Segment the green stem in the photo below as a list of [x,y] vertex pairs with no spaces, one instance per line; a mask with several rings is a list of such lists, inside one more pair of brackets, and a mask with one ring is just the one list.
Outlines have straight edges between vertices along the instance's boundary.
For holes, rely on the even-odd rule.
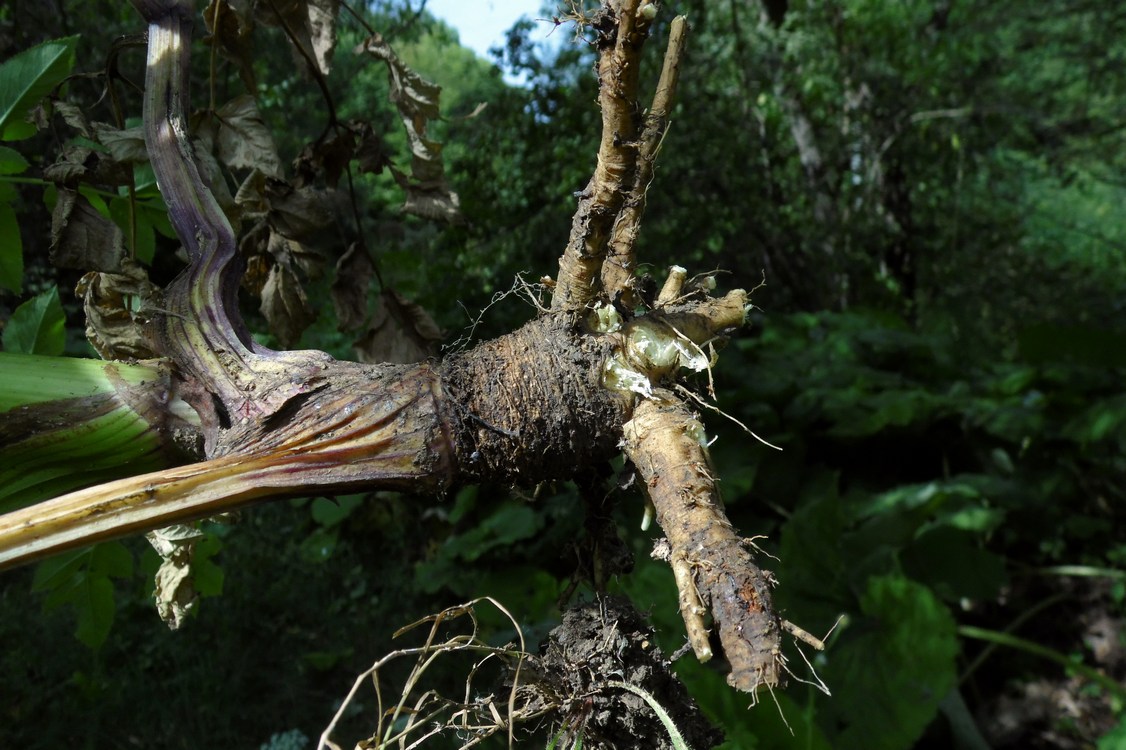
[[1007,633],[964,625],[958,627],[957,631],[960,636],[1016,649],[1053,661],[1097,684],[1119,700],[1126,701],[1126,688],[1097,670],[1058,651],[1034,642]]
[[82,359],[0,353],[0,418],[0,448],[6,460],[0,465],[0,512],[9,510],[128,474],[153,470],[185,461],[193,456],[179,450],[188,447],[198,425],[196,412],[178,398],[166,363],[155,361],[131,364]]
[[[1044,610],[1070,597],[1062,593],[1041,600],[1019,615],[1004,628],[1004,633],[1011,633],[1019,629],[1026,622]],[[997,647],[997,644],[991,644],[982,650],[962,674],[959,679],[959,684],[963,683],[990,657]]]

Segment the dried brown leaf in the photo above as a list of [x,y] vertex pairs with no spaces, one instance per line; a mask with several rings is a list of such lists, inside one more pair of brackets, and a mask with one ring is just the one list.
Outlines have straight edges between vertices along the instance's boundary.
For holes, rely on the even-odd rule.
[[300,240],[316,235],[333,222],[334,214],[329,196],[325,191],[311,187],[304,187],[297,189],[287,183],[277,180],[266,180],[264,187],[264,193],[270,209],[269,220],[272,227],[287,238]]
[[243,181],[236,192],[234,199],[235,203],[247,218],[265,217],[269,210],[269,202],[266,196],[266,175],[257,170],[253,170]]
[[87,138],[92,138],[92,128],[82,108],[75,104],[64,101],[57,101],[55,104],[55,110],[63,119],[65,123],[76,130],[83,136]]
[[317,278],[323,273],[326,259],[324,253],[309,245],[283,235],[271,228],[266,251],[274,258],[276,263],[290,267],[297,267],[308,277]]
[[[295,37],[295,42],[305,50],[306,55],[314,61],[319,72],[325,75],[329,73],[336,42],[335,20],[339,6],[339,0],[275,0],[270,3],[255,3],[255,19],[262,25],[283,27]],[[300,60],[306,56],[294,54]]]
[[217,122],[212,118],[206,117],[192,123],[193,129],[193,148],[199,170],[202,178],[233,225],[237,227],[242,215],[241,207],[237,204],[219,163],[215,156]]
[[76,295],[82,300],[87,319],[86,334],[88,340],[103,359],[143,359],[158,356],[150,348],[143,333],[143,321],[132,311],[150,304],[158,295],[158,288],[150,282],[144,269],[132,259],[122,258],[121,273],[89,272],[81,278],[76,288]]
[[71,184],[90,173],[98,163],[98,157],[91,149],[79,146],[66,146],[55,163],[44,169],[44,178],[49,181],[58,183]]
[[301,333],[315,320],[315,315],[309,304],[305,293],[294,272],[291,269],[276,263],[270,270],[269,275],[262,289],[260,310],[267,320],[271,331],[285,348],[292,346],[300,339]]
[[230,168],[257,169],[270,177],[281,178],[283,174],[281,162],[274,140],[261,117],[254,98],[247,93],[237,97],[219,108],[216,114],[221,123],[216,139],[219,159]]
[[255,26],[251,13],[241,13],[226,0],[211,0],[203,13],[205,24],[213,40],[218,43],[220,53],[235,65],[245,88],[249,91],[257,91],[257,86],[253,68],[253,39],[252,32]]
[[378,298],[377,307],[368,330],[354,345],[358,360],[367,363],[413,363],[421,361],[434,354],[437,344],[442,338],[441,330],[424,308],[404,297],[394,290],[387,290]]
[[198,600],[191,572],[191,566],[196,545],[204,535],[193,526],[181,524],[149,532],[146,536],[163,561],[155,575],[154,597],[159,616],[171,630],[177,630]]
[[396,179],[408,194],[403,211],[449,222],[461,221],[458,197],[449,187],[441,157],[441,144],[427,137],[427,123],[440,117],[439,99],[441,87],[423,78],[399,59],[381,35],[375,34],[357,48],[358,53],[365,53],[385,63],[388,69],[390,89],[389,98],[398,110],[407,134],[412,156],[410,175],[396,171]]
[[367,317],[369,304],[368,297],[369,288],[374,272],[374,267],[366,249],[362,244],[354,241],[337,263],[335,279],[331,289],[331,294],[338,323],[338,329],[342,331],[356,331],[363,325]]
[[295,186],[300,187],[314,182],[318,175],[322,175],[328,187],[336,187],[344,171],[352,160],[357,160],[360,173],[380,174],[391,163],[382,140],[374,131],[369,122],[353,120],[339,126],[317,142],[306,145],[294,162]]
[[122,261],[126,256],[123,233],[115,223],[100,214],[85,198],[75,191],[64,187],[58,187],[58,196],[52,217],[51,242],[49,257],[52,264],[59,268],[116,273],[121,271]]
[[142,128],[140,126],[133,128],[119,129],[107,124],[95,122],[93,126],[96,140],[108,149],[113,159],[118,162],[129,163],[144,163],[149,159]]

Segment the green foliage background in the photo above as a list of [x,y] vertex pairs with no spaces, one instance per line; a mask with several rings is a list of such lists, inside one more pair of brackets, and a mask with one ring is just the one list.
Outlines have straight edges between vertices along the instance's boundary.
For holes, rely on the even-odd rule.
[[[649,196],[640,250],[658,282],[667,263],[724,271],[722,285],[751,287],[765,276],[750,327],[725,349],[713,376],[721,407],[784,451],[765,448],[719,416],[706,414],[730,515],[769,554],[784,615],[819,636],[838,623],[825,653],[808,656],[832,698],[801,682],[749,709],[718,672],[683,659],[677,667],[706,711],[726,729],[730,748],[1116,747],[1125,733],[1123,690],[1068,678],[1075,673],[1028,649],[992,646],[1011,634],[1122,681],[1126,546],[1123,538],[1126,462],[1123,173],[1123,8],[1113,3],[803,1],[723,4],[688,0],[663,4],[655,40],[675,11],[687,14],[693,26],[678,106]],[[389,649],[389,633],[422,615],[482,594],[505,601],[535,642],[558,620],[557,600],[575,569],[582,519],[576,490],[550,487],[534,500],[498,487],[465,488],[440,504],[395,494],[267,505],[211,532],[200,592],[213,596],[180,634],[164,631],[148,602],[156,556],[134,539],[5,575],[0,586],[0,745],[18,747],[254,747],[292,730],[315,738],[356,674]],[[445,229],[398,214],[399,191],[388,175],[358,179],[362,227],[387,281],[432,313],[452,339],[519,273],[552,274],[567,235],[573,198],[590,174],[599,132],[590,48],[581,41],[554,52],[529,43],[530,21],[516,26],[493,66],[458,46],[454,31],[397,3],[373,3],[369,15],[406,60],[443,85],[445,161],[469,222]],[[87,354],[71,278],[49,267],[43,187],[23,182],[51,162],[66,134],[50,129],[0,149],[0,238],[24,248],[19,268],[0,254],[5,351]],[[319,92],[294,66],[279,31],[257,38],[258,101],[286,162],[325,125]],[[96,71],[114,34],[139,29],[119,4],[87,3],[51,18],[0,8],[0,58],[78,30],[77,71]],[[625,493],[618,514],[638,568],[613,584],[650,614],[667,651],[684,642],[670,573],[647,557],[651,534],[635,531],[641,502]],[[330,86],[342,117],[364,116],[383,129],[393,160],[406,158],[383,72],[347,54],[362,32],[345,23]],[[1040,715],[1005,735],[989,719],[1045,683],[1080,695],[1081,714]],[[534,312],[512,295],[487,309],[476,336],[506,332]],[[325,309],[300,343],[348,356],[349,344]],[[174,270],[171,242],[153,233],[153,276]],[[1117,623],[1108,657],[1090,638],[1099,619]],[[68,92],[97,110],[97,85],[75,78]],[[786,652],[797,678],[814,679],[797,651]],[[817,162],[794,138],[803,123],[816,146]],[[215,82],[227,98],[239,93],[236,75]],[[655,78],[660,43],[649,49],[647,80]],[[348,719],[358,735],[373,722],[359,712]],[[499,68],[523,77],[523,86],[505,85]],[[121,62],[139,80],[140,53]]]

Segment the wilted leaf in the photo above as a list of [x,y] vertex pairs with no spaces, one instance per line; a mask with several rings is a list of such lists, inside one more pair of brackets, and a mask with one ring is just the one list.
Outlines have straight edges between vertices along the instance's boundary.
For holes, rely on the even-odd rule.
[[336,41],[335,25],[339,4],[339,0],[308,0],[306,14],[309,39],[313,54],[321,73],[326,75],[330,72],[332,57],[335,49]]
[[363,128],[355,129],[360,139],[356,152],[360,173],[380,174],[392,163],[383,140],[368,123],[356,123]]
[[281,162],[272,136],[262,120],[254,98],[244,93],[221,107],[216,113],[221,123],[217,137],[219,160],[233,168],[257,169],[269,176],[280,178],[282,174]]
[[75,191],[59,187],[52,219],[50,259],[55,267],[116,273],[120,271],[122,259],[126,256],[122,231],[115,223],[102,215],[82,196]]
[[252,32],[254,27],[253,18],[248,14],[240,13],[225,0],[212,0],[203,12],[204,21],[209,32],[219,44],[220,54],[235,64],[245,88],[249,91],[257,91],[257,86],[253,66]]
[[36,127],[26,122],[26,117],[35,106],[68,76],[75,63],[75,46],[79,36],[72,36],[62,39],[46,42],[18,53],[0,65],[0,137],[4,140],[18,140],[32,136],[36,131]]
[[434,354],[435,344],[443,338],[441,331],[425,309],[405,298],[393,290],[387,290],[378,298],[378,305],[368,330],[354,345],[359,361],[367,363],[412,363],[421,361]]
[[241,210],[232,194],[215,155],[216,124],[211,117],[193,124],[193,147],[201,177],[210,189],[217,202],[234,226],[238,226]]
[[352,120],[342,127],[334,129],[326,136],[314,143],[306,145],[293,164],[297,177],[295,181],[297,187],[312,183],[318,174],[323,174],[325,183],[334,189],[350,161],[356,158],[361,173],[379,174],[390,163],[381,138],[377,136],[369,123]]
[[94,123],[93,126],[97,141],[106,147],[113,159],[118,162],[127,163],[140,163],[148,161],[149,157],[145,143],[143,130],[140,126],[126,129],[119,129],[103,123]]
[[177,630],[198,601],[198,595],[193,584],[191,565],[196,544],[205,535],[194,526],[179,524],[150,532],[145,536],[163,560],[155,575],[154,597],[159,616],[171,630]]
[[16,308],[3,330],[2,338],[4,351],[11,353],[36,354],[51,356],[60,356],[65,348],[65,318],[56,287],[53,286],[48,290],[25,302]]
[[355,242],[350,245],[347,251],[337,262],[335,278],[331,290],[339,331],[354,331],[359,329],[366,320],[369,303],[368,298],[369,287],[374,271],[374,267],[366,249],[361,243]]
[[276,0],[272,3],[256,5],[256,20],[264,25],[273,26],[283,26],[296,37],[293,41],[305,51],[305,55],[295,55],[295,57],[312,59],[321,74],[328,75],[336,42],[335,21],[340,0]]
[[143,322],[133,313],[157,296],[157,288],[149,280],[143,268],[132,259],[123,258],[121,273],[90,272],[81,278],[76,288],[76,295],[82,299],[87,321],[85,336],[103,359],[142,359],[157,356],[149,347],[142,329]]
[[305,293],[293,271],[286,267],[276,264],[270,270],[269,275],[262,289],[260,310],[266,318],[272,332],[284,347],[290,347],[298,341],[303,331],[316,317],[308,303]]
[[407,195],[401,210],[406,213],[430,220],[456,224],[463,220],[460,211],[459,197],[447,187],[444,181],[437,185],[427,185],[409,179],[399,170],[393,168],[392,173]]
[[275,262],[288,267],[297,267],[309,277],[318,278],[324,272],[325,257],[320,251],[297,240],[291,239],[271,229],[267,246],[267,252],[273,257]]
[[269,206],[269,221],[272,228],[287,238],[300,240],[317,234],[332,223],[334,215],[328,195],[324,191],[311,187],[296,189],[284,182],[277,180],[267,180],[265,186],[265,196]]
[[93,131],[84,111],[81,107],[70,102],[62,101],[57,101],[54,106],[56,111],[63,119],[65,123],[76,130],[85,138],[92,138]]
[[410,176],[396,172],[396,179],[407,192],[407,200],[403,207],[404,211],[449,222],[461,221],[458,197],[449,187],[441,158],[441,144],[426,136],[427,123],[440,117],[439,103],[440,87],[424,79],[399,59],[381,35],[375,34],[358,47],[356,52],[364,52],[385,63],[388,69],[390,89],[389,98],[398,110],[407,133],[412,155]]
[[234,198],[236,204],[246,217],[253,218],[267,216],[269,225],[272,230],[288,238],[298,240],[317,235],[333,222],[334,214],[329,197],[325,191],[310,187],[295,188],[287,182],[271,178],[255,169],[241,184]]
[[263,216],[269,211],[269,204],[265,193],[267,176],[256,168],[243,180],[234,196],[235,204],[245,217],[256,217]]
[[90,148],[79,146],[68,146],[63,149],[62,153],[55,162],[44,170],[44,178],[49,181],[62,184],[72,184],[91,171],[92,167],[97,163],[97,158]]

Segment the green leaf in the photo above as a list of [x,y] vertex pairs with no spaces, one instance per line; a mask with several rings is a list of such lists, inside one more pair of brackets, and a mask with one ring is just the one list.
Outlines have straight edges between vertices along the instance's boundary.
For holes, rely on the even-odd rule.
[[[155,233],[149,211],[144,210],[143,204],[137,203],[135,213],[136,233],[132,241],[131,251],[134,258],[147,265],[151,265],[152,260],[155,253]],[[111,200],[108,206],[106,215],[110,217],[121,230],[128,244],[131,232],[129,209],[129,198],[118,197]]]
[[21,174],[30,166],[28,161],[18,152],[6,146],[0,146],[0,175],[12,175]]
[[311,563],[321,563],[329,559],[334,552],[339,540],[339,533],[336,529],[321,527],[312,532],[300,545],[301,558]]
[[77,619],[75,637],[87,647],[96,650],[104,643],[112,625],[116,608],[113,587],[110,577],[132,576],[133,557],[124,546],[117,542],[111,542],[48,559],[39,565],[35,571],[32,590],[47,593],[42,604],[47,611],[67,603],[73,608]]
[[826,708],[834,712],[842,730],[832,743],[837,749],[894,750],[911,746],[937,713],[940,702],[954,685],[958,644],[952,615],[925,586],[899,576],[871,577],[861,601],[862,620],[851,624],[828,654],[828,662],[822,674],[829,687],[840,686]]
[[1126,747],[1126,714],[1118,718],[1120,719],[1118,725],[1100,739],[1097,744],[1097,750],[1121,750],[1121,748]]
[[1062,431],[1064,436],[1081,444],[1095,443],[1110,438],[1121,439],[1126,436],[1126,396],[1121,395],[1095,401],[1064,426]]
[[49,290],[21,304],[14,312],[4,329],[2,338],[4,350],[10,353],[37,354],[51,356],[58,356],[62,354],[65,346],[65,318],[56,287],[52,286]]
[[46,42],[19,53],[0,65],[0,139],[11,141],[29,137],[35,133],[35,128],[24,121],[26,114],[68,76],[75,63],[75,46],[79,36],[70,36],[62,39]]
[[91,553],[90,566],[90,572],[108,577],[123,578],[133,577],[133,555],[119,542],[108,542],[95,545]]
[[914,578],[926,583],[946,599],[956,601],[963,598],[978,600],[992,600],[1008,581],[1002,558],[978,546],[974,534],[943,525],[924,533],[903,552],[902,561],[906,572]]
[[[79,186],[78,191],[100,215],[108,219],[113,217],[110,206],[106,202],[104,198],[97,189],[87,186]],[[115,203],[121,199],[114,199]]]
[[222,594],[225,576],[223,569],[211,559],[224,547],[222,541],[215,532],[214,528],[227,528],[217,525],[212,527],[200,542],[196,546],[191,565],[195,589],[202,597],[217,596]]
[[332,499],[321,497],[315,499],[312,504],[311,511],[312,518],[318,523],[326,527],[335,526],[344,520],[363,502],[364,494],[341,496]]
[[85,578],[74,601],[78,616],[78,620],[75,634],[78,640],[91,649],[96,650],[104,643],[110,631],[116,610],[112,583],[107,577],[90,573]]
[[48,558],[37,566],[34,575],[31,589],[35,592],[45,592],[57,589],[72,580],[89,558],[90,549],[81,549]]
[[0,203],[0,286],[18,294],[22,292],[23,258],[22,238],[17,218],[11,205],[7,203]]
[[787,585],[776,590],[777,604],[787,612],[787,616],[807,629],[828,629],[842,609],[853,604],[845,574],[847,561],[843,558],[840,542],[845,529],[841,503],[837,495],[837,477],[835,473],[825,472],[813,479],[803,493],[803,502],[782,529],[779,557],[781,561],[779,573]]

